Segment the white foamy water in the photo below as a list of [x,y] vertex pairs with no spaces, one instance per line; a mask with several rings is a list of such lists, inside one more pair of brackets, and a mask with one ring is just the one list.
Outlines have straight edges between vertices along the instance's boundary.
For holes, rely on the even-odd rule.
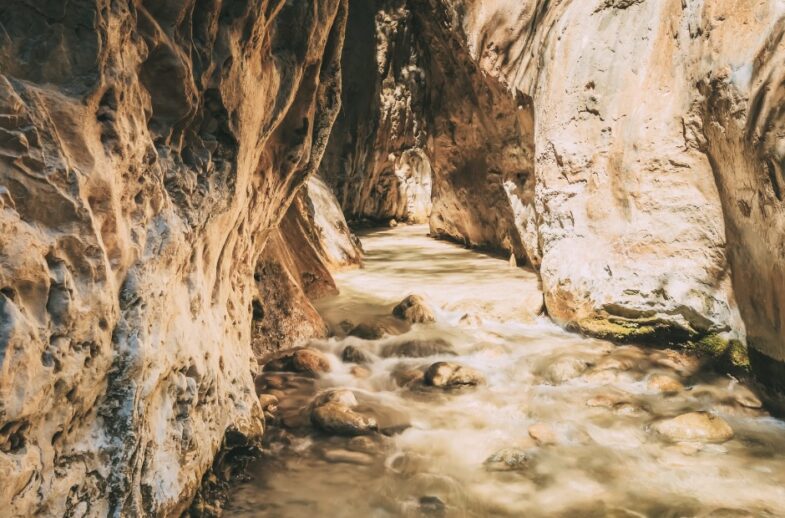
[[[697,362],[677,352],[632,346],[622,347],[564,332],[545,318],[533,315],[539,298],[536,276],[502,260],[425,237],[425,227],[406,227],[361,235],[367,253],[364,268],[336,274],[341,296],[319,302],[319,309],[337,336],[309,344],[327,353],[333,370],[314,381],[289,375],[289,388],[278,392],[283,423],[269,427],[265,456],[252,466],[253,479],[233,489],[226,516],[315,517],[478,516],[785,516],[785,425],[756,407],[754,394],[729,377],[698,369]],[[323,435],[309,426],[306,406],[317,391],[333,387],[350,388],[359,399],[361,408],[405,430],[374,435],[369,441]],[[436,314],[437,324],[416,325],[404,335],[372,340],[344,336],[350,325],[389,319],[392,306],[413,292],[424,297]],[[723,443],[676,443],[657,434],[650,427],[658,421],[694,411],[708,411],[723,418],[734,430],[734,438]],[[390,373],[429,365],[440,360],[461,363],[482,373],[487,383],[478,387],[448,393],[416,383],[400,388]],[[422,358],[380,358],[384,346],[416,338],[447,340],[455,354]],[[528,460],[510,471],[493,471],[485,461],[496,452],[512,448],[525,453]],[[346,345],[353,345],[373,356],[366,373],[340,359]],[[648,382],[658,373],[680,381],[686,388],[668,396],[658,392]]]

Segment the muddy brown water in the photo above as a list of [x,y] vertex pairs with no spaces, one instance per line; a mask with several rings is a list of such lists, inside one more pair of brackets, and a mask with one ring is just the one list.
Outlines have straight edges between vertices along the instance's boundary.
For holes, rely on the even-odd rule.
[[[785,424],[760,409],[754,393],[729,376],[707,371],[694,359],[675,351],[632,346],[621,347],[565,332],[546,319],[532,314],[539,298],[536,276],[502,260],[428,238],[424,227],[412,226],[366,233],[361,237],[367,253],[364,268],[336,274],[341,295],[319,303],[319,310],[339,336],[310,343],[327,354],[332,370],[316,379],[290,374],[278,376],[280,406],[268,429],[263,456],[250,467],[251,480],[233,487],[225,517],[572,516],[785,516]],[[306,409],[316,392],[337,387],[352,389],[360,403],[356,410],[375,416],[386,433],[357,438],[329,436],[312,428]],[[416,324],[405,335],[368,340],[343,335],[348,323],[388,321],[392,306],[411,293],[423,295],[436,314],[436,324]],[[460,363],[480,371],[487,383],[450,392],[426,387],[416,381],[401,388],[392,373],[424,367],[441,360]],[[724,442],[680,441],[656,432],[658,422],[690,412],[707,412],[724,420],[733,429],[733,438]],[[448,341],[453,353],[423,358],[378,357],[384,346],[415,339]],[[372,361],[361,369],[340,359],[347,344],[371,354]],[[660,391],[662,375],[679,382],[666,393]]]

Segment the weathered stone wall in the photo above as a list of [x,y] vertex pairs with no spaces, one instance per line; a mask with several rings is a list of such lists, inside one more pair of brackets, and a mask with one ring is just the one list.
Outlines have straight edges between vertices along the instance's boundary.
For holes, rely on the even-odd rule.
[[512,2],[475,3],[447,0],[429,3],[447,11],[483,69],[514,91],[519,90],[533,97],[536,122],[536,214],[543,261],[541,272],[548,310],[555,319],[595,334],[623,337],[664,339],[722,332],[745,333],[735,305],[737,297],[753,349],[783,360],[783,205],[777,191],[782,178],[782,96],[779,73],[784,5],[776,0],[737,1],[673,1]]
[[253,384],[252,302],[258,291],[253,275],[262,250],[306,176],[317,167],[340,102],[340,58],[347,8],[342,0],[295,2],[257,0],[111,1],[106,0],[38,1],[7,0],[0,5],[0,256],[0,504],[7,515],[176,515],[195,491],[229,428],[254,437],[263,431]]

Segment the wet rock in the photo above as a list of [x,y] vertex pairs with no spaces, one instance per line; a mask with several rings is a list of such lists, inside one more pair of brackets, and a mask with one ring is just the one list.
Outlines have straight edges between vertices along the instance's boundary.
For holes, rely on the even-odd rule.
[[355,395],[351,390],[345,389],[332,389],[320,393],[316,395],[312,402],[312,407],[317,407],[329,403],[337,403],[352,408],[359,404]]
[[396,228],[398,226],[398,222],[394,219],[390,219],[388,222],[388,227],[392,228]]
[[763,407],[763,403],[753,391],[742,385],[736,385],[731,392],[731,397],[741,406],[752,409],[759,409]]
[[662,436],[675,442],[690,441],[696,441],[718,443],[726,442],[735,436],[733,430],[728,423],[718,416],[705,412],[692,412],[669,419],[657,422],[652,425],[652,429]]
[[311,413],[311,422],[318,428],[325,432],[330,434],[352,436],[372,433],[377,430],[377,424],[375,419],[362,415],[351,410],[348,406],[339,403],[329,402],[314,408]]
[[371,362],[371,357],[365,352],[361,349],[355,346],[349,345],[343,349],[341,356],[342,360],[347,363],[367,364]]
[[411,295],[406,298],[394,308],[392,314],[396,317],[411,323],[431,323],[436,321],[435,317],[432,311],[426,304],[424,299],[417,295]]
[[448,389],[471,386],[476,386],[485,383],[485,380],[481,373],[472,368],[455,363],[447,362],[438,362],[431,365],[425,373],[424,378],[426,384],[438,388]]
[[539,446],[556,444],[557,440],[556,434],[552,427],[544,423],[537,423],[528,427],[528,432],[529,436],[536,441]]
[[438,355],[454,355],[456,354],[449,343],[443,339],[439,338],[431,339],[417,339],[396,343],[386,345],[382,348],[381,355],[386,358],[393,357],[400,357],[421,358]]
[[309,376],[316,377],[323,373],[330,371],[330,364],[325,354],[318,350],[310,348],[300,348],[281,353],[266,363],[264,370],[276,372],[284,371],[301,373]]
[[279,400],[275,395],[269,394],[263,394],[259,396],[259,401],[263,411],[268,412],[274,412],[277,408]]
[[650,359],[657,365],[671,369],[683,376],[689,376],[694,374],[701,368],[701,361],[694,356],[675,350],[669,349],[662,351],[656,351],[650,354]]
[[631,398],[629,393],[614,390],[598,394],[586,401],[586,406],[594,408],[613,408],[619,405],[629,403]]
[[365,367],[359,365],[355,365],[350,368],[350,373],[357,378],[361,379],[365,379],[369,378],[372,374],[371,370]]
[[359,452],[369,454],[374,454],[379,452],[382,446],[370,436],[365,435],[363,436],[356,436],[349,440],[347,444],[347,449],[355,452]]
[[534,458],[534,454],[533,450],[526,450],[518,448],[506,448],[496,452],[485,460],[484,465],[487,470],[492,471],[517,471],[526,469],[531,463]]
[[405,365],[399,365],[391,371],[391,376],[396,385],[403,387],[409,386],[421,381],[424,379],[424,372],[423,368],[417,368]]
[[590,367],[590,362],[584,359],[570,356],[566,356],[557,359],[541,369],[540,374],[546,382],[554,385],[563,383],[578,377]]
[[419,499],[419,510],[424,516],[439,517],[446,516],[446,505],[441,499],[435,496],[424,496]]
[[351,329],[348,335],[366,340],[375,340],[380,339],[387,335],[398,335],[407,331],[407,326],[403,323],[395,323],[382,320],[371,323],[362,323]]
[[653,374],[648,378],[647,385],[648,389],[652,391],[667,394],[672,394],[680,392],[685,389],[682,383],[676,379],[670,376],[659,374]]
[[476,328],[482,325],[482,318],[475,314],[471,313],[465,313],[459,320],[459,325],[469,328]]
[[322,451],[322,456],[326,461],[334,463],[344,463],[360,465],[369,465],[373,463],[373,457],[372,457],[366,453],[355,451],[351,451],[347,449],[333,449],[329,450]]

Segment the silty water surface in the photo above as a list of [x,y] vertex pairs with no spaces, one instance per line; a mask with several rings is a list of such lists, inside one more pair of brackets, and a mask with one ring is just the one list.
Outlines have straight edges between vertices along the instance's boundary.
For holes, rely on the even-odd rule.
[[[785,516],[785,424],[762,411],[754,394],[731,377],[706,371],[696,360],[676,351],[612,344],[567,333],[542,316],[531,315],[540,301],[535,275],[499,259],[428,238],[424,227],[410,226],[362,234],[366,255],[364,268],[337,273],[340,296],[319,302],[319,310],[338,336],[308,344],[327,353],[332,370],[317,379],[289,375],[285,390],[274,391],[280,398],[279,423],[268,428],[264,456],[252,466],[253,479],[234,488],[225,515],[241,517],[548,516]],[[360,438],[328,436],[310,426],[307,406],[317,392],[334,387],[350,388],[360,401],[360,410],[376,416],[388,432]],[[405,335],[369,340],[344,335],[349,323],[389,321],[392,306],[411,293],[422,295],[436,313],[436,324],[416,324]],[[392,375],[443,360],[460,363],[480,371],[487,381],[481,386],[452,391],[429,388],[415,382],[401,388]],[[724,419],[733,428],[734,438],[723,442],[679,442],[655,432],[656,422],[694,411],[707,411]],[[363,367],[340,361],[347,344],[377,355],[385,345],[413,339],[444,339],[455,353],[422,358],[378,357]],[[656,377],[679,381],[685,388],[664,394],[655,382]],[[501,464],[487,461],[501,450]]]

